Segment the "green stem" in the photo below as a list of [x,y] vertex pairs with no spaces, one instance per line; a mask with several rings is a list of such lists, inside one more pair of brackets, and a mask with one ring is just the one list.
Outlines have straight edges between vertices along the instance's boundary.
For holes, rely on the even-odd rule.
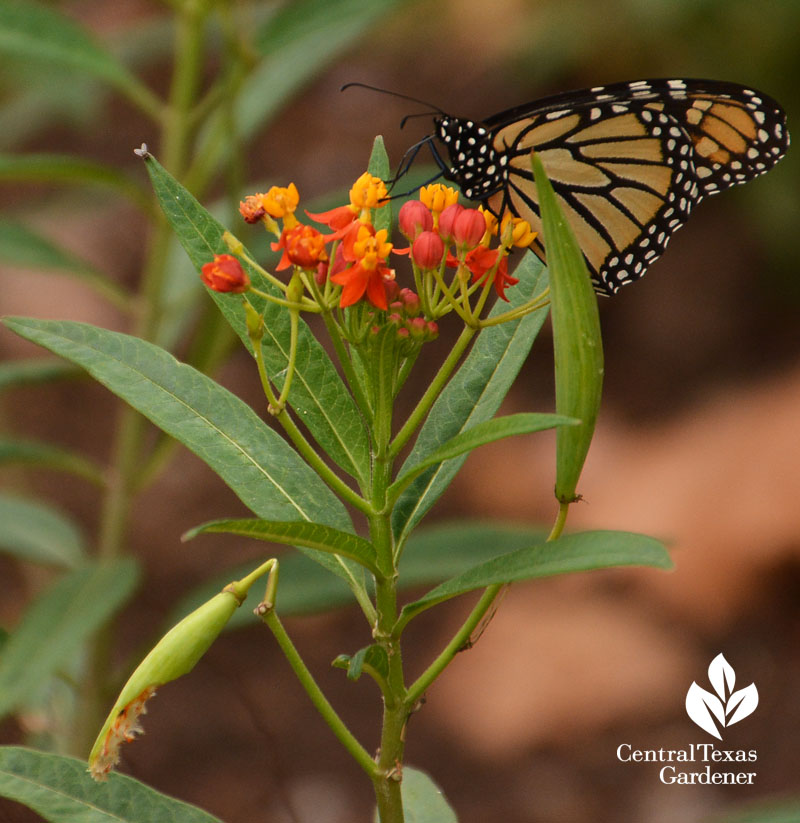
[[549,286],[541,293],[525,303],[507,312],[480,321],[481,328],[500,324],[521,318],[535,310],[542,308],[548,304],[549,300]]
[[490,608],[498,596],[507,584],[498,583],[487,587],[473,610],[445,648],[423,673],[408,689],[406,695],[406,703],[408,710],[412,711],[427,689],[449,664],[458,652],[468,646],[471,635]]
[[446,383],[454,369],[476,332],[475,328],[465,327],[453,347],[442,366],[404,425],[391,444],[390,454],[393,458],[398,454],[420,424]]
[[404,730],[408,715],[405,698],[405,689],[400,640],[391,633],[397,619],[397,579],[387,491],[391,481],[393,458],[390,452],[395,353],[390,329],[385,331],[378,354],[379,360],[378,368],[373,372],[376,384],[373,388],[376,399],[373,425],[374,441],[371,505],[375,513],[369,517],[370,538],[375,548],[378,566],[382,574],[375,579],[376,622],[373,631],[374,640],[384,649],[388,663],[388,671],[383,692],[384,704],[380,748],[373,783],[380,823],[403,823],[404,817],[400,783],[404,748]]
[[300,431],[285,408],[275,418],[284,429],[301,455],[320,476],[323,481],[338,495],[364,514],[370,514],[372,509],[369,503],[335,474],[330,468],[320,457]]
[[[300,431],[285,408],[274,415],[275,419],[284,429],[301,455],[335,493],[365,514],[369,514],[372,510],[368,502],[358,494],[339,478],[321,458]],[[270,407],[277,409],[281,408],[270,384],[266,370],[260,338],[254,335],[250,337],[262,387]]]
[[551,531],[546,541],[553,541],[559,538],[563,531],[566,521],[570,505],[568,502],[561,502],[559,506],[559,510],[555,521]]
[[272,632],[283,653],[314,706],[340,742],[372,780],[376,777],[376,765],[369,753],[359,742],[343,722],[318,685],[291,640],[273,608],[267,608],[260,616]]
[[[467,647],[473,632],[500,594],[508,587],[509,583],[497,583],[486,588],[481,598],[465,621],[443,651],[413,684],[407,689],[406,700],[410,711],[414,706],[424,693],[447,666],[458,652]],[[547,541],[554,541],[562,534],[569,508],[570,503],[561,503],[558,514]],[[398,621],[393,633],[397,635],[401,633],[407,622]]]
[[322,317],[339,362],[350,390],[363,416],[367,419],[371,418],[372,410],[345,346],[340,327],[330,310],[326,306],[324,299],[312,277],[309,282],[314,296],[319,305],[323,306]]
[[[299,315],[299,309],[294,308],[290,310],[290,344],[288,360],[288,367],[277,405],[280,413],[284,410],[294,376],[295,372],[296,359],[298,335]],[[259,343],[258,348],[261,348]]]

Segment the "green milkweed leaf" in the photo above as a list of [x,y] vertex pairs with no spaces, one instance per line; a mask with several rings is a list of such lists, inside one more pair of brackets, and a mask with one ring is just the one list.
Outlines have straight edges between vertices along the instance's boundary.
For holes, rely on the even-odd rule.
[[266,541],[306,548],[350,558],[374,573],[378,571],[375,562],[375,552],[371,543],[358,536],[317,523],[299,522],[282,522],[266,520],[239,519],[237,520],[219,520],[206,523],[190,530],[183,536],[184,540],[191,539],[200,534],[217,533],[226,533]]
[[103,484],[104,476],[101,467],[89,459],[77,453],[48,444],[33,441],[15,440],[0,438],[0,465],[17,464],[24,464],[45,469],[63,471],[82,477],[98,485]]
[[633,533],[610,531],[593,531],[568,535],[553,541],[544,541],[486,561],[441,584],[413,603],[406,605],[401,612],[400,622],[404,624],[424,610],[460,594],[490,585],[543,577],[572,572],[631,565],[642,565],[665,569],[673,567],[664,545],[652,537]]
[[[176,359],[160,347],[131,336],[80,323],[7,317],[3,322],[16,333],[85,368],[94,377],[206,462],[255,514],[266,519],[316,521],[347,531],[353,527],[344,506],[289,444],[259,418],[243,401],[203,374]],[[363,573],[356,563],[324,553],[311,552],[316,560],[360,588]]]
[[462,431],[442,445],[408,472],[400,476],[389,488],[387,493],[390,498],[403,489],[429,467],[469,452],[480,446],[511,436],[536,432],[564,425],[576,425],[580,421],[560,415],[540,413],[520,413],[496,418],[482,422]]
[[[369,474],[369,443],[363,422],[352,398],[327,354],[303,320],[299,324],[295,373],[288,401],[297,415],[319,443],[343,469],[364,483]],[[198,270],[217,253],[226,253],[227,249],[222,239],[225,228],[150,156],[146,163],[154,188],[162,208],[190,258]],[[281,306],[250,296],[251,303],[265,318],[262,346],[267,371],[280,390],[288,360],[290,332],[289,313]],[[221,311],[248,348],[250,344],[241,303],[227,295],[211,292]],[[262,290],[276,295],[276,289],[262,278],[258,272],[246,266],[253,282]]]
[[113,772],[105,783],[97,783],[87,773],[85,760],[37,751],[20,747],[0,747],[0,795],[24,804],[52,823],[142,823],[148,821],[163,823],[222,823],[218,819],[195,807],[165,795],[130,777]]
[[591,441],[599,408],[603,381],[603,353],[597,299],[592,287],[583,254],[566,219],[560,209],[539,157],[534,152],[532,163],[541,205],[542,227],[546,245],[550,276],[555,373],[556,411],[581,420],[579,427],[559,427],[556,439],[556,497],[562,503],[569,503],[576,499],[576,487]]

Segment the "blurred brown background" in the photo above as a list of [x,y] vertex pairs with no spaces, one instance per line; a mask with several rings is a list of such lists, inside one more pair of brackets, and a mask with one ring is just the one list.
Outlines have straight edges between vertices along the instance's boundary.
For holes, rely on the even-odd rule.
[[[800,793],[800,299],[795,253],[799,163],[792,151],[769,176],[704,203],[643,281],[601,304],[606,353],[606,391],[598,429],[568,528],[621,528],[665,537],[674,551],[675,573],[633,570],[578,575],[512,588],[480,643],[453,663],[409,725],[408,763],[432,773],[464,823],[700,823],[762,799]],[[404,4],[306,88],[249,150],[250,190],[294,179],[305,199],[347,186],[363,169],[373,135],[384,134],[392,161],[431,127],[424,117],[397,128],[414,104],[357,90],[340,95],[339,86],[354,79],[423,98],[455,114],[478,118],[548,93],[620,80],[665,76],[725,78],[763,89],[784,105],[794,126],[800,104],[800,4],[768,0],[538,0],[421,0]],[[315,714],[268,634],[257,625],[222,637],[193,675],[162,690],[145,720],[147,735],[123,753],[123,769],[159,789],[201,806],[230,823],[244,821],[339,823],[369,820],[370,788]],[[131,649],[151,638],[172,603],[205,576],[260,554],[258,546],[214,536],[182,546],[179,534],[204,519],[244,514],[241,504],[200,461],[183,451],[137,509],[133,547],[148,573],[141,596],[122,618],[122,637]],[[761,700],[755,714],[727,732],[724,748],[758,749],[754,787],[664,786],[653,764],[620,764],[616,746],[684,748],[691,742],[711,742],[685,715],[683,700],[692,680],[707,687],[707,664],[721,651],[734,667],[741,687],[755,680]],[[542,435],[486,447],[473,455],[430,519],[472,516],[547,524],[553,519],[553,442]],[[125,207],[75,199],[45,186],[2,189],[4,211],[25,219],[127,282],[135,280],[142,254],[139,218]],[[4,422],[16,433],[74,446],[105,460],[114,404],[104,388],[83,381],[15,391],[3,405]],[[35,119],[3,137],[5,149],[68,151],[139,171],[132,150],[150,135],[126,103],[106,97],[74,104],[39,128]],[[370,642],[362,617],[353,607],[326,616],[289,620],[289,629],[331,698],[368,748],[377,744],[378,691],[365,682],[350,684],[329,662]],[[1,313],[77,319],[121,329],[121,319],[78,283],[40,273],[0,273]],[[144,0],[76,0],[54,4],[114,43],[163,15],[162,5]],[[407,669],[420,672],[467,612],[470,597],[423,617],[408,634]],[[544,334],[503,410],[551,409],[552,363]],[[94,491],[85,484],[29,472],[25,485],[77,515],[91,533],[95,525]],[[2,623],[10,626],[38,579],[3,560]],[[223,370],[220,380],[257,405],[256,372],[241,352]],[[0,357],[33,356],[34,348],[2,330]],[[409,403],[434,369],[423,365],[405,393]],[[22,741],[23,730],[9,722],[0,727],[4,743]],[[0,820],[31,820],[15,807],[0,808]],[[147,78],[160,88],[166,65]]]

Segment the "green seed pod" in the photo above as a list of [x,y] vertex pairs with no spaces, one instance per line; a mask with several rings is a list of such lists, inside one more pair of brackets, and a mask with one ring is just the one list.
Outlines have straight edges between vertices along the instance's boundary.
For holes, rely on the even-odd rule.
[[554,344],[556,413],[581,420],[580,426],[560,426],[557,430],[556,480],[555,493],[560,503],[569,503],[577,499],[576,488],[593,434],[601,397],[604,368],[601,334],[597,301],[581,250],[568,223],[560,209],[539,157],[534,153],[531,160],[541,208],[542,228],[546,248],[551,290],[551,316]]
[[153,648],[135,670],[121,691],[89,755],[89,771],[96,780],[103,780],[119,759],[119,748],[122,743],[134,739],[135,735],[142,732],[137,718],[146,711],[144,702],[155,693],[156,688],[189,672],[200,659],[223,629],[235,610],[244,599],[236,584],[231,585],[191,613],[172,628]]

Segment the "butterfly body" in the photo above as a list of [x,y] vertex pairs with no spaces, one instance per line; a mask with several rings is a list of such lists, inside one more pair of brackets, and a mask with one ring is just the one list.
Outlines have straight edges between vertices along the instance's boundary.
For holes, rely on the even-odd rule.
[[[737,84],[703,80],[648,80],[617,84],[558,95],[499,113],[479,123],[442,114],[435,118],[435,136],[446,149],[446,158],[434,151],[444,177],[457,183],[467,198],[481,201],[498,216],[508,212],[526,219],[537,230],[541,229],[537,194],[531,167],[531,152],[538,152],[558,199],[584,253],[597,292],[609,295],[640,277],[663,252],[672,234],[685,222],[695,205],[705,197],[769,171],[785,153],[790,141],[782,108],[766,95]],[[532,248],[544,260],[544,248],[537,240]]]

